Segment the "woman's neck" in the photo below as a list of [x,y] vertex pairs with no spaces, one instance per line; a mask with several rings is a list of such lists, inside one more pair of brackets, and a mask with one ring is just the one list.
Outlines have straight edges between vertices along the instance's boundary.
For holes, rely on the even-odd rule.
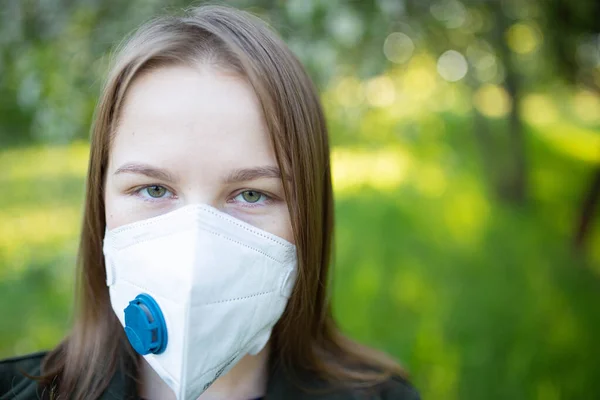
[[[228,373],[218,378],[197,400],[247,400],[263,397],[266,393],[268,374],[269,344],[255,356],[247,355],[240,360]],[[149,400],[173,400],[177,398],[173,392],[146,361],[143,357],[140,364],[140,383],[138,388],[141,398]]]

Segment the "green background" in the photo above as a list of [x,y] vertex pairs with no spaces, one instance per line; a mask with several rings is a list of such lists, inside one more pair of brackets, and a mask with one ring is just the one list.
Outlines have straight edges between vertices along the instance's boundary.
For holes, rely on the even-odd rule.
[[[583,219],[585,199],[592,197],[600,169],[600,38],[595,1],[332,1],[229,1],[267,18],[301,58],[319,86],[331,130],[333,170],[336,199],[336,245],[333,290],[334,311],[344,331],[356,339],[391,353],[405,365],[425,399],[584,399],[600,397],[600,220],[597,214]],[[127,32],[157,13],[176,10],[189,4],[181,1],[3,1],[0,18],[0,234],[0,358],[54,347],[69,329],[73,299],[73,270],[82,206],[90,119],[107,66],[109,52]],[[584,235],[576,235],[582,221],[589,221]]]

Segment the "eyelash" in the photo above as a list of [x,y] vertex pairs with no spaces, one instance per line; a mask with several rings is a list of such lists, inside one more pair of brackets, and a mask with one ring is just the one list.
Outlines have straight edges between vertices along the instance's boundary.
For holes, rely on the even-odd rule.
[[174,195],[172,190],[167,187],[163,185],[153,184],[149,184],[151,185],[147,185],[135,188],[131,191],[132,194],[139,197],[144,201],[151,202],[156,202],[161,201],[165,199],[165,197],[158,198],[154,198],[150,196],[145,197],[142,193],[142,191],[153,187],[158,187],[163,188],[169,193],[171,193],[171,197],[175,199],[178,197]]
[[[177,196],[174,195],[172,190],[167,187],[163,185],[156,184],[152,184],[136,188],[132,190],[132,194],[141,197],[143,201],[152,202],[157,202],[165,199],[165,197],[155,198],[149,196],[147,197],[143,196],[141,192],[149,188],[156,187],[164,188],[167,192],[172,194],[172,198],[177,199]],[[264,197],[264,203],[269,204],[275,199],[271,196],[261,191],[249,188],[248,188],[238,191],[233,195],[231,200],[227,200],[227,203],[231,203],[236,201],[231,201],[240,195],[245,192],[251,191],[259,194]],[[264,204],[243,202],[238,202],[245,205],[243,206],[252,208],[259,206]]]
[[[254,192],[258,194],[263,197],[264,197],[264,201],[263,203],[259,203],[258,201],[254,203],[246,202],[240,202],[238,203],[243,204],[244,207],[250,208],[259,207],[267,204],[271,204],[273,202],[274,198],[271,196],[261,191],[256,190],[252,189],[244,189],[238,192],[233,196],[233,200],[234,199],[242,194],[242,193],[247,192]],[[227,203],[234,202],[229,200],[228,199]]]

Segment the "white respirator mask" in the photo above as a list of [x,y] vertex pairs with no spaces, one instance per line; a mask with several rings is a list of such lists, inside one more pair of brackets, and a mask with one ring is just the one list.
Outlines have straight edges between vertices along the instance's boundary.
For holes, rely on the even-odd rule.
[[122,226],[106,232],[103,246],[107,279],[112,307],[123,326],[133,348],[146,359],[149,364],[174,392],[179,400],[197,399],[218,377],[226,373],[246,354],[258,354],[268,342],[273,327],[282,315],[296,280],[297,264],[296,249],[294,245],[274,235],[259,229],[207,205],[199,204],[186,206],[160,216]]

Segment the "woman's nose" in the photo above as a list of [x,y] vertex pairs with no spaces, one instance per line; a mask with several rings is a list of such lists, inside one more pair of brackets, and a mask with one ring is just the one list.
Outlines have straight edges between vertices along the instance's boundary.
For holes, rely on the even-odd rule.
[[199,187],[190,187],[185,189],[182,200],[181,206],[185,206],[195,204],[203,204],[211,206],[215,208],[220,209],[223,207],[224,203],[227,199],[222,196],[220,192],[219,188],[208,187],[204,186],[203,187],[197,186]]

